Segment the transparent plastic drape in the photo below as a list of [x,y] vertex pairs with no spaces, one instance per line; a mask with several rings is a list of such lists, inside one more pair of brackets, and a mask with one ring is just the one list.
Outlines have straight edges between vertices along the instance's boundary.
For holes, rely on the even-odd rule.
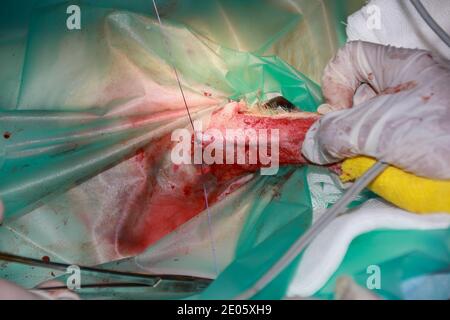
[[[224,182],[198,180],[194,166],[187,165],[177,172],[173,171],[168,154],[170,149],[170,133],[177,128],[191,128],[171,65],[179,71],[187,102],[194,119],[206,116],[232,99],[244,99],[250,104],[267,99],[272,94],[281,94],[302,110],[314,111],[321,99],[318,83],[325,64],[344,40],[341,20],[350,9],[350,2],[314,1],[156,1],[164,24],[164,38],[155,16],[151,1],[90,1],[66,2],[56,1],[35,2],[32,10],[23,7],[24,17],[6,17],[2,22],[11,26],[0,31],[0,80],[0,196],[6,204],[6,219],[0,230],[0,250],[23,255],[85,265],[101,265],[107,268],[150,273],[183,274],[215,278],[216,274],[204,198],[195,198],[205,182],[209,192],[224,196],[210,207],[211,227],[215,242],[219,277],[199,298],[229,298],[250,286],[311,223],[315,214],[334,202],[342,193],[342,187],[326,170],[311,166],[282,168],[277,176],[265,177],[253,172],[237,181]],[[40,282],[60,276],[60,272],[5,263],[0,265],[0,275],[25,286],[34,286]],[[83,297],[182,298],[193,293],[178,293],[175,286],[173,290],[143,289],[86,290]],[[439,271],[448,260],[445,250],[431,251],[422,249],[420,262],[405,263],[411,275]],[[182,223],[172,216],[158,221],[142,221],[141,217],[156,208],[148,198],[156,193],[161,205],[193,209],[184,213]],[[284,296],[296,264],[294,263],[257,297],[280,298]],[[409,258],[417,249],[417,242],[411,240],[422,236],[391,232],[398,243],[411,243],[389,257],[390,261],[413,261]],[[66,30],[67,8],[68,4],[79,4],[82,16],[81,30]],[[361,268],[357,267],[371,261],[368,257],[353,258],[352,268],[344,263],[338,272],[354,274],[362,284]],[[427,233],[426,248],[448,241],[448,233]],[[332,298],[333,278],[317,296]],[[141,239],[148,225],[154,227],[155,239]],[[174,191],[167,194],[154,186],[174,185]],[[436,261],[432,270],[421,268],[423,261]],[[396,289],[405,277],[393,277]],[[365,248],[369,250],[373,235],[368,234]],[[194,189],[179,188],[180,180]],[[381,263],[386,257],[380,254],[375,262]],[[13,21],[22,21],[24,25],[14,25]],[[358,200],[363,202],[370,194]]]

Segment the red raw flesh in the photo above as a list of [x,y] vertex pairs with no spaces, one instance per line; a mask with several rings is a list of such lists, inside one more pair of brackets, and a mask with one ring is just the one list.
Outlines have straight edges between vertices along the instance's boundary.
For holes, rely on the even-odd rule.
[[[116,240],[117,249],[121,255],[129,256],[138,254],[204,210],[205,206],[203,185],[205,184],[208,192],[208,203],[212,205],[241,186],[245,181],[240,182],[239,177],[257,170],[261,165],[216,164],[208,166],[176,165],[163,165],[162,156],[171,150],[174,144],[167,135],[157,142],[153,142],[147,151],[139,150],[135,158],[137,165],[141,166],[144,172],[150,172],[133,196],[127,199],[127,206],[123,208],[125,217],[117,227]],[[306,162],[301,154],[301,145],[310,126],[318,119],[318,115],[311,113],[303,113],[299,116],[294,113],[274,116],[261,116],[242,113],[239,106],[235,103],[227,106],[212,115],[208,128],[223,130],[236,128],[271,129],[279,129],[280,140],[279,159],[280,164],[301,164]]]
[[[279,129],[279,165],[298,164],[302,164],[307,163],[301,153],[301,147],[307,131],[320,116],[314,113],[291,113],[274,116],[263,116],[246,113],[240,110],[243,108],[237,104],[229,104],[225,110],[221,110],[213,114],[208,129],[214,128],[219,130],[225,138],[226,129],[268,129],[267,137],[271,136],[271,129]],[[210,170],[221,182],[249,172],[254,172],[263,167],[258,156],[258,164],[237,164],[236,160],[234,164],[214,164],[210,166]],[[248,153],[248,142],[245,149]],[[204,142],[204,147],[208,144]]]

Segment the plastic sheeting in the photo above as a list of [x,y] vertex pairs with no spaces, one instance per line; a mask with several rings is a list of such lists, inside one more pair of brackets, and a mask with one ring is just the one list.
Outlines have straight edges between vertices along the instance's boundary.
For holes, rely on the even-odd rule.
[[[217,278],[206,211],[200,213],[136,256],[119,244],[133,235],[125,228],[121,238],[117,236],[124,221],[147,209],[144,199],[152,180],[163,178],[168,159],[164,156],[165,138],[174,128],[189,127],[187,115],[170,65],[174,65],[180,73],[188,104],[194,118],[201,117],[220,107],[230,99],[244,99],[250,103],[264,100],[273,93],[281,94],[303,110],[314,111],[320,101],[320,90],[316,84],[326,63],[343,39],[341,21],[346,3],[319,1],[229,1],[157,1],[165,26],[166,44],[154,16],[151,1],[79,1],[82,12],[82,30],[65,30],[66,9],[69,3],[55,0],[38,3],[24,20],[26,27],[16,25],[0,33],[1,58],[0,123],[0,196],[6,203],[6,221],[0,229],[0,250],[23,255],[85,265],[100,265],[112,269],[153,273],[186,274]],[[317,217],[328,206],[342,195],[342,186],[324,169],[307,166],[302,168],[285,167],[273,178],[250,174],[238,182],[239,188],[210,208],[211,224],[216,247],[218,278],[205,292],[192,297],[192,292],[178,292],[177,288],[84,290],[82,296],[86,298],[229,298],[250,286]],[[345,260],[336,274],[351,274],[362,284],[361,270],[369,263],[384,263],[396,275],[395,261],[402,261],[402,273],[417,276],[429,272],[438,272],[448,264],[448,231],[428,232],[378,231],[361,236],[350,248]],[[57,272],[2,262],[0,272],[2,277],[28,287],[63,275]],[[284,296],[296,266],[297,260],[257,297],[262,298],[280,298]],[[370,252],[374,238],[406,244],[386,257],[381,250],[373,256]],[[409,276],[393,276],[384,296],[402,298],[400,283]],[[317,295],[321,298],[332,298],[334,281],[333,277]],[[428,261],[436,261],[432,268],[422,268]],[[373,195],[365,194],[354,205]],[[157,154],[157,160],[141,161]],[[367,250],[367,256],[358,255],[359,250]],[[437,244],[440,250],[428,251]],[[417,256],[418,246],[424,249]]]
[[[80,34],[54,28],[54,23],[64,23],[66,4],[39,8],[32,18],[17,107],[13,110],[3,110],[0,126],[10,135],[8,139],[2,139],[2,158],[0,194],[6,209],[5,233],[12,232],[29,245],[40,247],[45,253],[36,257],[49,256],[54,260],[87,265],[93,265],[119,259],[141,251],[144,247],[136,248],[129,229],[145,222],[139,221],[140,215],[153,208],[145,199],[151,191],[149,185],[164,176],[171,159],[161,149],[168,144],[160,140],[176,128],[188,126],[188,118],[170,64],[174,64],[181,74],[187,100],[194,119],[202,112],[208,112],[231,97],[240,97],[248,100],[263,99],[265,92],[280,92],[304,109],[314,109],[319,100],[319,91],[317,86],[287,64],[275,57],[263,57],[222,47],[192,32],[187,27],[168,24],[165,31],[168,37],[171,56],[168,55],[156,20],[132,13],[94,7],[83,11],[84,23]],[[23,251],[27,245],[4,241],[7,251]],[[179,201],[185,206],[186,197],[169,196],[169,201]],[[226,198],[221,205],[229,210],[236,208]],[[191,167],[183,169],[190,175],[179,179],[195,179]],[[192,216],[201,211],[196,203],[192,203],[193,211]],[[251,196],[243,199],[250,205],[255,199]],[[30,250],[29,255],[36,256],[37,252]],[[250,195],[257,191],[248,189]],[[209,241],[207,234],[202,236]]]
[[[231,99],[244,99],[250,104],[267,99],[267,94],[281,94],[305,111],[314,111],[320,101],[320,90],[316,84],[276,56],[262,56],[282,35],[295,32],[302,17],[294,7],[268,1],[264,10],[254,11],[257,2],[249,2],[247,6],[237,6],[239,2],[209,2],[207,17],[228,25],[228,29],[205,26],[196,17],[203,6],[196,2],[158,2],[164,22],[164,38],[149,2],[135,3],[128,7],[110,2],[81,2],[82,29],[68,31],[65,27],[67,2],[52,1],[36,5],[31,14],[22,65],[11,64],[6,75],[18,73],[21,77],[7,78],[9,84],[2,89],[2,106],[0,124],[4,137],[1,142],[0,194],[6,209],[1,246],[4,250],[36,257],[48,256],[53,260],[92,265],[119,259],[141,251],[146,247],[123,248],[122,243],[131,243],[128,226],[139,225],[140,213],[153,208],[145,200],[153,181],[160,181],[169,165],[167,137],[176,128],[189,127],[188,118],[171,65],[179,71],[187,102],[194,119],[204,116]],[[247,215],[258,191],[249,189],[243,200]],[[229,197],[219,203],[225,209],[235,213],[236,207]],[[195,183],[194,167],[186,165],[182,171]],[[8,41],[1,43],[6,49],[17,53],[22,51]],[[167,198],[185,206],[186,196]],[[238,17],[255,13],[260,18],[250,21]],[[12,276],[25,273],[8,270],[4,274]],[[21,279],[23,285],[35,284],[35,280]],[[250,174],[244,182],[262,179]],[[276,12],[276,18],[261,24]],[[274,179],[281,184],[284,179],[280,176]],[[173,20],[165,20],[166,15],[173,16]],[[192,203],[193,210],[202,211]],[[219,186],[225,191],[230,185]],[[209,192],[218,186],[208,186]],[[176,175],[171,181],[177,185]]]
[[83,28],[78,32],[54,28],[55,24],[64,24],[66,4],[41,8],[32,19],[18,97],[17,108],[8,112],[2,111],[1,127],[11,138],[2,139],[3,160],[1,173],[2,183],[0,194],[5,203],[7,217],[32,209],[34,203],[57,189],[61,190],[96,174],[134,152],[153,139],[158,138],[178,127],[185,125],[188,119],[170,64],[174,65],[182,76],[191,112],[216,105],[228,98],[245,98],[250,104],[265,99],[268,93],[280,93],[306,111],[313,111],[320,99],[320,92],[317,86],[291,67],[276,57],[261,57],[250,53],[233,51],[210,41],[182,26],[168,25],[164,31],[169,42],[166,47],[156,20],[132,13],[116,12],[111,9],[88,7],[83,16]]

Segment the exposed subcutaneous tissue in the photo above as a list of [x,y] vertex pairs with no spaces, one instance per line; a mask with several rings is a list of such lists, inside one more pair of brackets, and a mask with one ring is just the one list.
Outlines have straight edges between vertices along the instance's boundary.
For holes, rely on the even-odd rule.
[[[148,148],[139,150],[134,158],[136,167],[143,173],[139,186],[123,203],[122,211],[127,212],[116,225],[114,238],[116,249],[122,256],[129,256],[138,254],[174,230],[206,209],[205,190],[207,195],[208,205],[212,206],[250,180],[259,169],[269,166],[258,154],[255,162],[249,164],[249,143],[254,140],[236,138],[234,152],[228,160],[235,160],[230,163],[226,159],[227,129],[253,129],[257,134],[261,131],[266,133],[268,147],[265,154],[270,157],[274,143],[271,131],[278,130],[278,155],[279,165],[300,165],[306,162],[301,153],[301,146],[308,128],[320,117],[317,113],[302,112],[297,109],[270,104],[260,107],[249,108],[244,102],[231,102],[202,119],[202,135],[200,139],[198,133],[190,132],[191,146],[190,163],[175,164],[170,152],[178,145],[171,135],[166,135],[151,144]],[[214,149],[215,163],[195,164],[194,151],[195,144],[205,150],[215,139],[206,133],[212,131],[223,136],[223,156],[218,156],[219,148]],[[245,163],[237,163],[238,144],[243,145],[246,157]],[[221,145],[215,141],[215,146]],[[145,174],[150,171],[154,174]]]

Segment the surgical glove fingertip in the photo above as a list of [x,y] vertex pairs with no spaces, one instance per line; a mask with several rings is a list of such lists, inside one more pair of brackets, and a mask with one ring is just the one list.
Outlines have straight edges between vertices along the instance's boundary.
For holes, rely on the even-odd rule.
[[324,115],[328,113],[332,112],[336,109],[329,104],[326,103],[321,105],[317,108],[317,112],[322,115]]
[[314,163],[323,165],[333,163],[341,160],[330,155],[327,151],[322,148],[320,141],[320,131],[321,121],[319,120],[311,126],[306,135],[302,147],[302,153],[305,157],[305,158]]

